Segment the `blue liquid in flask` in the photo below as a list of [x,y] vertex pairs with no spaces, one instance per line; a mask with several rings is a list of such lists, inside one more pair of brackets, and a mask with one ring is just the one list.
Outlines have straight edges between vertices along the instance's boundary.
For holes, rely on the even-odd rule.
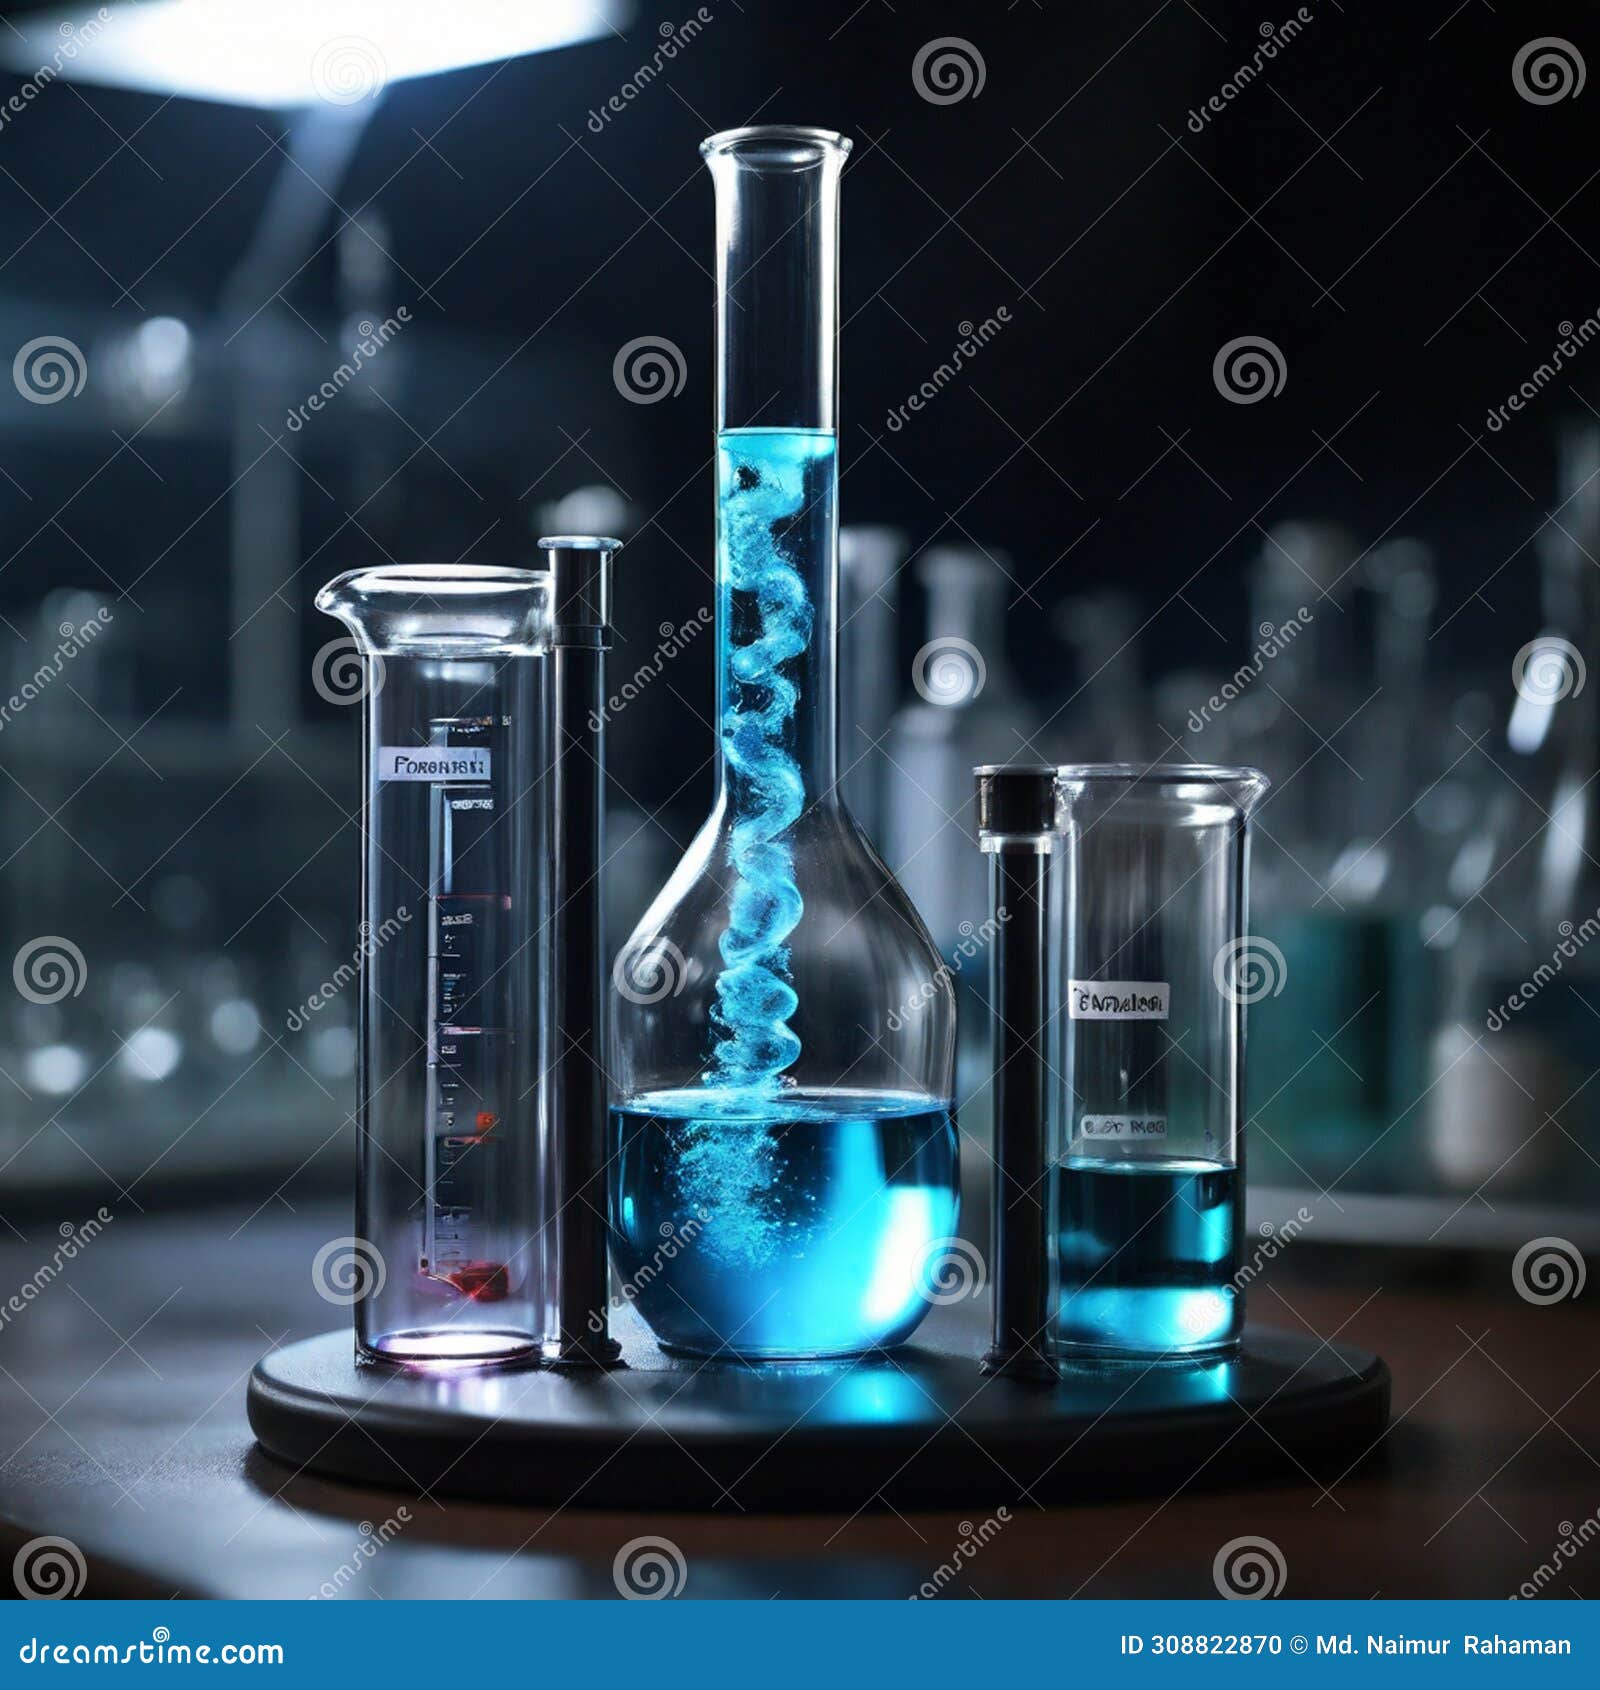
[[1058,1343],[1111,1356],[1155,1358],[1168,1352],[1177,1358],[1233,1346],[1242,1330],[1243,1305],[1234,1283],[1242,1245],[1238,1170],[1199,1159],[1072,1157],[1054,1175],[1060,1280],[1056,1333]]
[[957,1218],[957,1135],[948,1106],[912,1095],[790,1092],[779,1098],[741,1100],[727,1090],[697,1089],[647,1095],[613,1111],[614,1258],[628,1295],[667,1348],[753,1359],[845,1356],[901,1342],[929,1309],[939,1241],[953,1236]]
[[738,429],[718,435],[718,703],[725,774],[727,911],[701,1078],[694,1087],[646,1094],[613,1111],[612,1218],[617,1267],[646,1320],[668,1348],[757,1359],[841,1356],[900,1342],[927,1312],[939,1241],[953,1234],[959,1202],[957,1139],[948,1101],[911,1093],[806,1087],[803,1080],[805,1011],[790,970],[791,941],[806,913],[794,832],[809,804],[832,795],[813,790],[817,770],[831,767],[831,713],[815,707],[832,680],[830,652],[818,652],[813,639],[819,613],[829,617],[837,506],[837,438],[822,430]]

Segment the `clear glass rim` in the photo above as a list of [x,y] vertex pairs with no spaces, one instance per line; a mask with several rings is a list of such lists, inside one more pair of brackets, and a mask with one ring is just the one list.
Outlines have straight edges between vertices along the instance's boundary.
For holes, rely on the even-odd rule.
[[352,594],[398,594],[415,598],[479,596],[492,599],[520,589],[548,590],[548,571],[484,564],[391,564],[360,568],[338,575],[319,590],[315,602],[318,609],[330,610],[334,603]]
[[1188,764],[1082,763],[1058,765],[1052,770],[1057,780],[1064,783],[1085,784],[1097,782],[1160,785],[1210,785],[1230,788],[1241,784],[1267,786],[1270,778],[1258,767],[1243,765]]
[[759,168],[762,163],[790,168],[820,162],[829,157],[847,158],[853,142],[840,132],[818,127],[779,125],[756,125],[721,131],[706,138],[700,145],[701,156],[708,161],[730,155]]

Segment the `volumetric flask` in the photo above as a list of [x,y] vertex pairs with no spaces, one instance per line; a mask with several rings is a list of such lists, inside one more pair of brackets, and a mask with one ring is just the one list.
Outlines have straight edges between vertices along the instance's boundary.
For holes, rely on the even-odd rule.
[[614,1261],[638,1310],[664,1345],[681,1352],[769,1360],[848,1355],[900,1342],[930,1308],[958,1215],[958,1150],[953,1110],[954,998],[950,975],[916,912],[843,803],[837,729],[838,185],[849,142],[825,130],[761,127],[712,136],[701,148],[715,181],[718,241],[716,792],[710,817],[616,959],[611,1209]]
[[487,1363],[537,1353],[546,1330],[540,1179],[548,968],[543,959],[547,818],[539,780],[548,760],[548,682],[552,589],[549,573],[480,566],[378,567],[343,575],[321,590],[316,604],[351,628],[365,662],[361,1000],[357,1100],[359,1158],[355,1274],[344,1299],[355,1301],[358,1354],[366,1360]]

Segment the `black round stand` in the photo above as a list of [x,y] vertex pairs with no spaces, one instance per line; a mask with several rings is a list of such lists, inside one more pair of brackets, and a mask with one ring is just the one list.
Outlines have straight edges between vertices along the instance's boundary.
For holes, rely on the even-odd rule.
[[853,1509],[879,1502],[904,1507],[1074,1499],[1286,1475],[1337,1477],[1371,1450],[1387,1423],[1391,1379],[1385,1362],[1369,1353],[1299,1335],[1253,1327],[1237,1357],[1223,1363],[1081,1366],[1053,1384],[979,1374],[987,1332],[984,1311],[971,1304],[936,1310],[913,1343],[889,1355],[845,1363],[750,1366],[665,1357],[631,1315],[617,1321],[626,1367],[613,1371],[442,1372],[356,1366],[350,1332],[331,1333],[276,1350],[256,1365],[247,1393],[250,1424],[267,1452],[294,1466],[349,1480],[484,1500],[640,1509]]

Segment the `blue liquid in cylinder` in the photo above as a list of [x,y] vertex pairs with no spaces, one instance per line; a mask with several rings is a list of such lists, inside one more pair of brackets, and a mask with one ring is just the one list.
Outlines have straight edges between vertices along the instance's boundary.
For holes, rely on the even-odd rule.
[[791,1092],[781,1100],[733,1101],[726,1092],[698,1089],[648,1095],[612,1112],[614,1260],[625,1290],[665,1346],[691,1352],[753,1358],[845,1356],[903,1340],[929,1309],[940,1240],[952,1237],[957,1219],[957,1137],[948,1107],[912,1095]]
[[725,772],[727,915],[700,1082],[687,1089],[646,1094],[613,1111],[612,1218],[616,1263],[631,1296],[663,1344],[688,1351],[758,1358],[846,1355],[903,1340],[928,1310],[937,1243],[953,1234],[958,1204],[957,1138],[947,1101],[910,1093],[809,1089],[792,1072],[804,1058],[789,946],[806,913],[792,834],[808,803],[822,796],[807,785],[826,715],[811,690],[830,681],[813,647],[818,591],[829,592],[837,508],[837,438],[820,430],[740,429],[718,435],[718,710]]
[[1112,1355],[1153,1357],[1169,1352],[1180,1356],[1233,1345],[1243,1327],[1242,1293],[1234,1285],[1242,1249],[1240,1189],[1237,1169],[1198,1159],[1070,1157],[1054,1174],[1060,1284],[1055,1334],[1059,1343]]

